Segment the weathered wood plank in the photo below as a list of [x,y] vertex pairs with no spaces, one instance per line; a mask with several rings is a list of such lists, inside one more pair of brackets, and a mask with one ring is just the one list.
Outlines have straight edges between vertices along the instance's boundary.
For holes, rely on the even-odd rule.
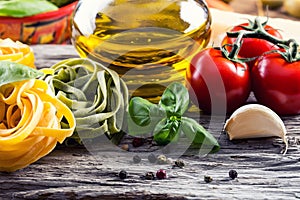
[[[115,152],[105,152],[94,157],[84,149],[76,148],[61,148],[27,168],[14,173],[1,175],[2,197],[12,196],[17,199],[39,199],[45,197],[52,199],[60,197],[70,198],[75,197],[79,199],[84,198],[91,198],[116,199],[123,196],[123,199],[146,199],[153,195],[151,199],[189,199],[217,199],[237,198],[242,199],[272,199],[289,199],[297,197],[299,193],[300,176],[299,171],[299,154],[288,154],[283,157],[277,152],[271,152],[277,149],[268,150],[265,154],[260,152],[259,148],[245,151],[234,148],[238,146],[251,146],[244,141],[243,144],[232,144],[218,153],[203,158],[196,156],[191,157],[187,156],[182,157],[187,166],[183,169],[177,168],[173,169],[170,164],[163,165],[151,164],[146,159],[147,153],[139,153],[143,160],[138,164],[131,163],[133,153],[116,154]],[[149,181],[141,178],[146,171],[154,171],[160,168],[168,169],[169,179]],[[129,174],[128,180],[121,181],[116,174],[123,169],[127,170]],[[229,169],[236,169],[239,174],[238,179],[232,181],[228,177]],[[204,175],[211,175],[214,180],[208,184],[203,181]],[[264,139],[255,143],[263,143]]]
[[[295,199],[300,198],[300,130],[299,126],[300,116],[282,117],[287,128],[290,146],[285,157],[280,153],[284,146],[280,138],[271,138],[229,141],[225,133],[221,132],[222,122],[217,124],[210,124],[210,117],[200,117],[201,124],[210,127],[213,134],[217,137],[222,148],[218,153],[204,156],[196,153],[192,155],[185,154],[180,157],[187,165],[183,168],[173,168],[172,164],[152,164],[146,159],[151,151],[158,155],[163,153],[174,160],[178,159],[179,153],[184,153],[180,148],[175,151],[159,148],[150,142],[141,147],[135,148],[131,146],[131,137],[125,137],[119,146],[107,145],[110,143],[99,144],[101,151],[97,153],[89,151],[83,147],[69,147],[59,146],[52,153],[26,168],[13,173],[0,173],[0,199]],[[34,51],[38,53],[36,57],[38,67],[48,67],[60,60],[72,57],[78,57],[72,45],[61,46],[47,45],[34,46]],[[145,180],[143,177],[146,172],[150,171],[154,172],[161,168],[166,169],[169,177],[165,180]],[[123,169],[129,173],[128,179],[120,180],[116,174]],[[232,181],[228,176],[229,169],[235,169],[238,173],[238,178]],[[139,164],[132,163],[132,157],[137,154],[143,159]],[[212,183],[207,183],[203,180],[205,175],[210,175],[213,179]],[[124,151],[119,147],[124,144],[129,144],[129,151]]]
[[61,45],[63,46],[55,45],[33,45],[32,47],[34,52],[35,52],[36,67],[39,68],[51,67],[54,64],[62,60],[70,58],[79,57],[76,52],[74,47],[71,45]]

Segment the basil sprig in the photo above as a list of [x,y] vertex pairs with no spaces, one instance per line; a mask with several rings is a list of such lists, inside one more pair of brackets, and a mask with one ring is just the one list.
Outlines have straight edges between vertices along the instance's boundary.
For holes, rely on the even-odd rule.
[[33,79],[42,76],[44,73],[40,71],[18,63],[9,61],[0,61],[0,86],[10,83],[26,80]]
[[130,102],[128,111],[129,111],[128,129],[130,135],[140,135],[153,133],[153,140],[159,145],[166,145],[171,142],[176,142],[181,134],[182,132],[190,141],[192,146],[200,148],[204,147],[207,149],[211,148],[211,152],[219,151],[220,147],[216,139],[202,126],[193,119],[188,117],[183,116],[189,106],[190,101],[188,92],[185,86],[180,83],[174,82],[168,86],[162,95],[158,104],[154,104],[145,99],[138,97],[133,97]]

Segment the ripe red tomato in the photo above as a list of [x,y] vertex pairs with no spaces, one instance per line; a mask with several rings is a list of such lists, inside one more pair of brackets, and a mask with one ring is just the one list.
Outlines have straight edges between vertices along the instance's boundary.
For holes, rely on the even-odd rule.
[[280,54],[276,53],[271,53],[273,54],[268,54],[258,59],[252,70],[251,76],[252,78],[252,88],[255,96],[258,102],[265,105],[273,110],[278,114],[283,115],[291,115],[300,113],[300,61],[292,62],[287,62]]
[[[241,48],[239,52],[239,56],[245,58],[251,58],[260,56],[264,53],[271,50],[275,49],[279,49],[279,47],[263,39],[251,38],[243,38],[243,40]],[[268,25],[267,24],[264,28],[268,33],[278,38],[282,38],[282,36],[279,32],[279,31]],[[237,32],[241,30],[246,30],[241,26],[247,26],[250,24],[248,23],[243,23],[241,24],[233,27],[229,32]],[[222,41],[222,45],[227,44],[233,44],[236,39],[237,38],[231,38],[227,36],[225,36]],[[255,62],[255,60],[247,63],[250,69],[251,69]]]
[[223,112],[230,113],[232,112],[245,103],[250,93],[251,84],[250,81],[250,73],[246,64],[242,63],[233,62],[224,57],[223,56],[221,51],[213,48],[208,48],[203,50],[194,56],[190,64],[187,68],[186,75],[187,87],[190,93],[196,95],[191,95],[191,99],[198,105],[200,109],[207,113],[211,113],[222,114]]

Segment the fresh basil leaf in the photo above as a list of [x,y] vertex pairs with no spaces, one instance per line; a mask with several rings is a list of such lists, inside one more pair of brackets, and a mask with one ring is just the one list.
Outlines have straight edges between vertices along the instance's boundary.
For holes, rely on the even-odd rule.
[[147,100],[140,97],[133,97],[130,101],[128,111],[129,116],[128,117],[128,127],[129,133],[130,135],[134,135],[149,134],[153,132],[154,128],[158,122],[162,119],[166,117],[166,114],[164,110],[159,106],[150,102]]
[[167,111],[169,117],[170,116],[175,115],[181,117],[188,108],[189,104],[189,94],[187,89],[183,84],[176,82],[174,82],[168,86],[162,95],[159,104],[160,105]]
[[158,107],[157,105],[152,103],[147,100],[140,97],[135,97],[131,99],[129,106],[129,113],[132,119],[137,125],[142,126],[146,126],[150,124],[153,119],[153,117],[161,116],[162,113],[163,115],[163,110]]
[[8,1],[0,1],[0,16],[5,16],[16,17],[20,18],[23,17],[30,16],[49,11],[53,11],[58,9],[59,8],[52,3],[45,0],[10,0]]
[[33,79],[43,75],[43,72],[15,62],[5,61],[0,61],[0,86],[2,86],[2,85],[14,82],[26,80]]
[[210,133],[202,126],[193,119],[192,118],[182,117],[181,120],[181,129],[186,136],[190,139],[193,145],[199,148],[204,148],[213,153],[213,152],[217,152],[220,148],[218,142],[211,133]]
[[176,120],[170,120],[166,118],[164,118],[157,124],[154,130],[154,141],[159,145],[166,145],[170,143],[171,142],[175,142],[177,141],[179,137],[180,127],[180,121]]

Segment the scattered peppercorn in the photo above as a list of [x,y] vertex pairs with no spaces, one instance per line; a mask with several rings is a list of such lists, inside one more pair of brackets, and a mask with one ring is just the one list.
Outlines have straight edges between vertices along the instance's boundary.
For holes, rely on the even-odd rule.
[[154,180],[155,178],[155,176],[153,172],[147,172],[145,175],[145,179],[150,180]]
[[121,170],[119,173],[119,178],[122,179],[126,179],[127,177],[127,172],[125,170]]
[[213,178],[210,176],[204,176],[204,181],[207,183],[209,183],[213,181]]
[[232,180],[233,179],[237,178],[238,174],[236,170],[230,170],[229,172],[229,176]]
[[166,170],[162,169],[159,169],[156,173],[156,177],[159,179],[166,179],[167,177],[167,175]]
[[175,162],[175,166],[181,168],[182,168],[186,165],[185,164],[182,160],[176,160]]
[[171,158],[167,158],[166,162],[167,164],[171,164],[174,163],[173,159]]
[[167,163],[167,159],[165,155],[159,155],[157,158],[157,163],[160,164],[166,164]]
[[128,144],[123,144],[121,147],[124,151],[128,151],[129,149],[129,145]]
[[155,163],[157,161],[157,157],[152,153],[148,155],[148,159],[150,163]]
[[141,161],[141,157],[137,155],[136,154],[133,158],[133,162],[136,163],[140,163]]
[[139,147],[143,145],[144,143],[144,138],[137,138],[137,137],[133,139],[132,142],[133,147]]

